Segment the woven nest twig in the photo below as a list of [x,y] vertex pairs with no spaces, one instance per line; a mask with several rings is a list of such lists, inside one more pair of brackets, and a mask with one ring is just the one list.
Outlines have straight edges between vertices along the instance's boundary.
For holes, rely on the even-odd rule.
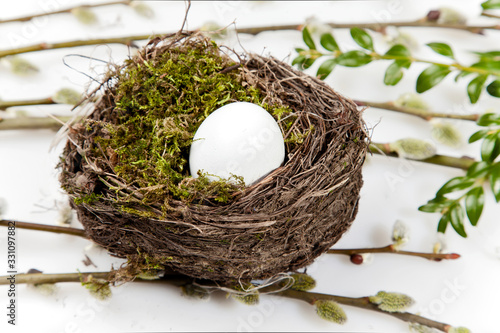
[[[285,138],[297,129],[303,132],[313,127],[301,144],[293,147],[287,146],[287,157],[284,164],[257,183],[235,194],[235,199],[226,205],[191,204],[176,200],[160,201],[151,208],[161,210],[161,205],[167,202],[169,206],[168,214],[161,217],[142,217],[118,210],[113,201],[117,192],[140,201],[141,197],[137,190],[123,182],[113,171],[112,157],[98,161],[87,157],[86,151],[94,147],[92,121],[114,122],[114,77],[110,77],[102,87],[102,97],[84,125],[73,125],[63,156],[61,182],[73,199],[95,192],[100,194],[99,200],[89,203],[71,201],[89,237],[115,256],[129,258],[129,267],[159,264],[193,277],[227,282],[232,280],[269,278],[279,273],[296,270],[309,264],[333,245],[349,227],[357,213],[360,188],[362,184],[361,168],[368,148],[368,139],[361,113],[353,102],[337,93],[323,82],[305,74],[274,58],[248,54],[243,56],[241,66],[237,70],[246,84],[259,88],[268,104],[286,105],[294,111],[295,120],[292,127],[283,133]],[[176,46],[189,47],[189,43],[207,43],[207,39],[198,34],[179,33],[153,40],[140,52],[135,61],[148,61]]]

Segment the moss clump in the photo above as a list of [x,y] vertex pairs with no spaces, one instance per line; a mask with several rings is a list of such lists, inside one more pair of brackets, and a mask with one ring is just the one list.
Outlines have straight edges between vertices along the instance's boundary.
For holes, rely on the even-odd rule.
[[[217,181],[209,181],[207,174],[199,174],[195,180],[189,173],[188,166],[189,150],[195,132],[204,119],[215,110],[233,101],[244,101],[258,104],[273,114],[285,115],[291,113],[287,107],[266,105],[257,88],[243,83],[238,71],[223,72],[226,69],[236,64],[226,56],[222,55],[214,42],[193,44],[187,47],[174,47],[148,61],[130,60],[117,76],[114,98],[115,112],[113,122],[94,121],[91,126],[99,128],[100,132],[93,140],[98,144],[93,153],[97,156],[103,154],[102,147],[106,147],[107,158],[114,161],[113,171],[131,187],[138,188],[144,205],[160,202],[165,202],[168,208],[168,198],[190,202],[206,203],[208,199],[216,204],[231,202],[233,193],[245,187],[242,178],[235,176],[230,179],[221,179]],[[151,217],[151,212],[135,211],[138,215]],[[127,206],[122,206],[124,211],[128,211]]]

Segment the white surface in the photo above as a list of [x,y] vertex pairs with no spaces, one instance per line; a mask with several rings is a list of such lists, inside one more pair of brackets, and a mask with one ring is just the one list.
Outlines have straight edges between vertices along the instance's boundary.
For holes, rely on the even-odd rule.
[[[312,307],[305,303],[264,296],[259,306],[248,307],[219,295],[206,302],[183,298],[177,288],[147,284],[130,284],[114,289],[114,296],[107,302],[97,302],[78,284],[61,284],[54,296],[43,296],[25,286],[18,286],[18,326],[9,327],[5,313],[7,288],[0,288],[0,332],[114,332],[179,331],[232,331],[239,330],[274,331],[408,332],[407,325],[391,317],[345,306],[349,321],[342,327],[317,318]],[[456,326],[466,326],[476,333],[498,333],[498,310],[500,265],[498,251],[500,244],[499,207],[488,193],[485,210],[477,228],[467,227],[469,239],[462,239],[450,230],[445,237],[449,251],[462,254],[461,260],[435,263],[418,258],[379,254],[370,265],[354,266],[343,256],[323,255],[307,271],[318,280],[316,291],[356,297],[374,294],[380,290],[399,291],[413,296],[417,302],[410,310]],[[417,251],[430,251],[435,240],[438,215],[418,212],[417,207],[426,202],[445,181],[454,176],[464,174],[459,170],[375,156],[364,167],[364,183],[356,222],[335,247],[339,248],[372,247],[389,244],[392,224],[399,218],[411,228],[411,240],[405,249]],[[475,23],[490,23],[486,18],[478,19],[480,1],[428,1],[265,2],[193,2],[189,18],[189,28],[195,28],[210,20],[226,25],[234,21],[240,26],[301,23],[312,14],[324,21],[355,22],[417,19],[436,7],[445,6],[459,8]],[[0,131],[0,196],[9,202],[5,218],[53,224],[57,223],[57,208],[66,200],[58,185],[56,165],[62,146],[48,152],[55,133],[45,130],[33,131]],[[59,15],[28,22],[0,25],[0,47],[4,49],[36,43],[178,30],[184,16],[185,5],[182,1],[168,2],[159,1],[150,3],[156,10],[156,19],[150,20],[139,17],[126,7],[104,7],[97,10],[100,26],[84,27],[69,15]],[[75,53],[120,63],[130,52],[122,45],[74,48],[32,53],[22,56],[41,67],[41,72],[31,78],[18,78],[0,64],[0,99],[43,98],[64,86],[85,91],[89,78],[63,65],[62,58]],[[106,270],[123,262],[96,248],[88,248],[89,242],[78,238],[18,229],[18,271],[36,268],[48,273]],[[340,92],[352,98],[379,101],[392,100],[404,92],[413,91],[416,77],[423,66],[415,64],[397,87],[382,86],[382,77],[387,64],[374,63],[362,68],[337,68],[327,82]],[[418,119],[385,111],[371,109],[365,112],[365,119],[373,131],[373,140],[388,141],[408,136],[430,138],[430,125]],[[470,61],[468,51],[498,49],[499,34],[489,31],[482,37],[462,31],[404,28],[422,44],[433,41],[445,41],[452,44],[460,61]],[[465,82],[455,83],[448,77],[443,83],[422,95],[436,110],[452,112],[482,112],[499,104],[498,100],[483,95],[476,106],[469,105],[465,92]],[[302,47],[300,31],[264,32],[256,36],[239,35],[239,41],[246,50],[291,60],[294,47]],[[21,1],[1,1],[0,12],[2,18],[40,12],[49,5],[53,8],[69,6],[73,1],[51,0],[25,0]],[[72,67],[96,77],[104,70],[101,63],[73,57],[65,57]],[[479,144],[472,144],[459,150],[438,146],[439,153],[478,156]],[[0,275],[6,270],[6,229],[0,229]],[[347,30],[339,30],[334,32],[341,46],[355,48]],[[473,124],[456,121],[465,138],[476,129]],[[417,52],[418,56],[447,61],[422,46]],[[383,52],[388,47],[380,35],[374,34],[376,48]],[[54,107],[21,108],[41,115]],[[98,268],[83,266],[84,254],[91,258]],[[62,115],[70,112],[64,107],[57,107]],[[238,41],[233,38],[229,46],[238,46]]]
[[283,136],[277,123],[271,115],[264,109],[256,104],[245,102],[233,102],[216,110],[205,119],[196,132],[190,149],[189,162],[191,175],[197,179],[199,171],[208,173],[210,179],[217,181],[218,177],[229,180],[233,175],[243,177],[245,184],[249,186],[281,165],[284,159],[285,151]]

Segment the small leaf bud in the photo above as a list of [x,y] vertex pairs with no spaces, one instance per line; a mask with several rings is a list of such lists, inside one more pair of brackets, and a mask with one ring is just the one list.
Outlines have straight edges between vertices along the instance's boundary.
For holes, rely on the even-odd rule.
[[369,296],[369,301],[374,304],[378,305],[378,308],[384,311],[389,312],[403,312],[409,307],[414,304],[414,300],[410,297],[404,294],[391,292],[380,291],[374,296]]
[[98,19],[94,12],[87,8],[83,7],[79,7],[71,10],[71,14],[73,14],[80,23],[87,25],[92,25],[97,23]]
[[201,300],[205,300],[209,299],[210,295],[208,291],[204,288],[193,284],[188,284],[181,287],[182,293],[184,296]]
[[413,93],[406,93],[401,95],[393,102],[395,106],[402,107],[412,108],[422,110],[429,110],[430,108],[428,104],[424,101],[420,95]]
[[354,264],[359,265],[363,264],[363,256],[360,254],[352,254],[350,257],[350,261]]
[[74,90],[69,88],[63,88],[59,90],[52,96],[52,99],[55,103],[60,104],[64,104],[75,105],[80,102],[81,98],[82,98],[81,94]]
[[409,159],[417,160],[421,160],[429,158],[435,155],[437,150],[435,146],[430,142],[424,140],[412,138],[405,138],[396,141],[389,144],[390,149],[398,154],[399,157]]
[[325,320],[331,321],[338,324],[343,324],[347,321],[347,317],[344,311],[339,304],[333,301],[329,300],[319,300],[314,303],[316,308],[316,312],[319,317]]
[[293,278],[294,282],[292,286],[290,288],[294,290],[301,291],[308,291],[316,287],[316,283],[315,279],[310,276],[306,274],[298,273],[294,273],[296,274],[291,274],[292,279]]
[[397,220],[394,225],[393,227],[392,236],[393,245],[395,248],[397,250],[409,241],[409,229],[406,224],[404,224],[401,220]]
[[457,148],[461,146],[463,142],[461,134],[458,130],[452,123],[443,121],[435,120],[431,120],[432,129],[431,132],[432,137],[437,141],[445,145],[453,148]]
[[154,11],[151,7],[144,3],[140,1],[132,1],[129,5],[131,6],[130,7],[134,9],[135,12],[139,15],[149,19],[154,18]]

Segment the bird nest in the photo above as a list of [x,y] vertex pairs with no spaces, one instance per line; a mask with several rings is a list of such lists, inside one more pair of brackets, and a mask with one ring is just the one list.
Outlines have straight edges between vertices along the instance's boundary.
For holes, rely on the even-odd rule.
[[[97,102],[95,95],[88,97],[93,106],[91,114],[70,127],[68,140],[61,158],[61,185],[68,194],[88,237],[115,256],[128,259],[120,278],[130,278],[148,270],[167,269],[196,278],[225,282],[269,278],[283,272],[295,271],[306,266],[336,243],[355,218],[362,184],[361,168],[368,148],[368,139],[361,113],[351,100],[337,93],[322,81],[301,72],[274,58],[251,54],[238,55],[198,33],[178,33],[152,40],[133,57],[110,71],[100,88]],[[249,101],[263,106],[277,121],[285,138],[286,156],[283,165],[249,187],[236,180],[210,181],[202,175],[196,179],[189,175],[187,164],[190,144],[197,127],[216,108],[235,101]]]

